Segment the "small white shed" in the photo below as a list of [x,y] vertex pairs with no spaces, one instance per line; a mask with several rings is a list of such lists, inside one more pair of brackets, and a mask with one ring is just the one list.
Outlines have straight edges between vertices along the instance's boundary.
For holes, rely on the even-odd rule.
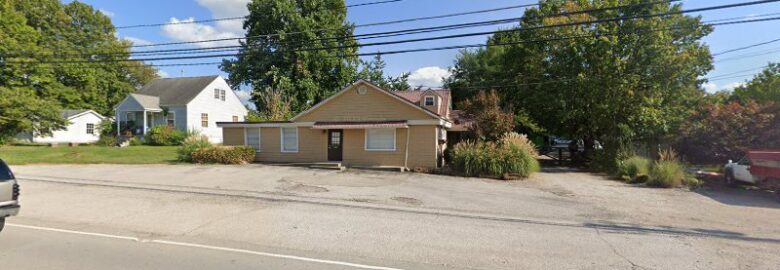
[[67,126],[63,129],[54,131],[49,135],[34,134],[28,133],[18,134],[17,139],[30,142],[39,143],[90,143],[97,142],[100,137],[100,123],[106,118],[92,110],[63,110],[62,115],[68,122]]

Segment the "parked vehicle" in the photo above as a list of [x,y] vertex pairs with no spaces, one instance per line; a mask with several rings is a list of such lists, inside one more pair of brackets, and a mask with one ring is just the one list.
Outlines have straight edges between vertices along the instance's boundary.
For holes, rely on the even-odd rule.
[[745,182],[754,184],[774,190],[776,196],[780,199],[780,150],[751,150],[741,159],[736,162],[729,161],[724,167],[724,179],[727,185],[732,185],[741,182]]
[[20,207],[18,202],[20,191],[19,185],[10,169],[4,161],[0,159],[0,232],[4,228],[6,217],[18,215]]

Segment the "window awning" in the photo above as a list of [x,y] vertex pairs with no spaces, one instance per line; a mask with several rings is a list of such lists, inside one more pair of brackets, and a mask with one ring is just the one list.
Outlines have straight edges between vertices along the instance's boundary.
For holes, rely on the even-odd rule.
[[404,120],[399,121],[351,121],[315,122],[311,129],[357,129],[380,128],[408,128],[408,123]]

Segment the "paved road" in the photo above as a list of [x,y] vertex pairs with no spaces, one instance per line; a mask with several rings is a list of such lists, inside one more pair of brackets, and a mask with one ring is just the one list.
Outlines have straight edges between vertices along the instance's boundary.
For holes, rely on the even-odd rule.
[[[153,179],[145,178],[143,186],[115,182],[77,181],[63,178],[59,181],[23,180],[22,214],[8,222],[21,225],[0,233],[0,262],[11,262],[20,269],[128,269],[147,268],[170,269],[261,268],[274,269],[356,269],[378,267],[407,269],[778,269],[780,259],[776,255],[780,247],[780,236],[775,228],[732,225],[733,220],[695,221],[681,227],[684,221],[668,222],[666,215],[680,214],[698,219],[706,215],[699,208],[713,206],[705,202],[670,211],[657,207],[706,197],[695,193],[632,188],[602,180],[596,181],[581,175],[564,174],[579,177],[571,186],[588,184],[590,188],[608,194],[594,199],[576,189],[572,191],[540,181],[539,187],[512,187],[499,182],[453,179],[451,184],[473,193],[470,207],[432,208],[413,204],[407,207],[370,201],[335,200],[321,196],[306,197],[300,194],[225,191],[169,185],[154,186]],[[422,183],[415,189],[399,184],[408,194],[399,194],[425,202],[451,194],[459,199],[468,195],[458,190],[436,191]],[[614,188],[630,191],[650,209],[637,209],[642,221],[654,221],[665,225],[651,225],[624,220],[634,216],[621,215],[624,205],[637,205],[629,196],[616,198]],[[736,216],[744,221],[755,219],[757,214],[777,214],[777,209],[766,207],[754,211],[741,207],[722,207],[724,211],[754,213]],[[502,198],[518,212],[472,211],[482,204],[492,205],[498,202],[495,198]],[[574,210],[593,208],[579,216],[561,208],[579,199],[582,206],[572,206]],[[377,195],[379,187],[367,186],[350,191]],[[235,182],[237,177],[212,179],[211,186],[224,182]],[[516,190],[515,198],[537,202],[528,206],[510,199]],[[481,187],[502,184],[503,192]],[[600,209],[610,203],[617,206],[606,210]],[[436,184],[447,183],[445,179],[434,179]],[[777,222],[764,216],[765,224]],[[323,185],[337,191],[338,185]],[[298,186],[294,183],[284,183],[284,187]],[[711,227],[697,226],[704,223]]]
[[11,225],[0,236],[0,263],[3,269],[68,269],[91,270],[124,269],[186,269],[190,270],[237,269],[372,269],[368,266],[354,267],[333,262],[304,261],[305,258],[295,259],[271,257],[276,254],[253,254],[243,250],[214,250],[213,248],[191,247],[172,244],[137,241],[131,238],[122,238],[106,235],[86,235],[70,232],[55,232],[40,228],[22,227]]

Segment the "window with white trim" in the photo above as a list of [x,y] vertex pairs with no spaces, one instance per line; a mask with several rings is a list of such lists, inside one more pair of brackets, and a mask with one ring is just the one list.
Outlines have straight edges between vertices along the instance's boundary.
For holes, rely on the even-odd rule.
[[281,133],[281,152],[298,152],[298,127],[280,127]]
[[201,126],[204,127],[208,127],[208,114],[206,113],[201,113]]
[[396,151],[396,129],[392,128],[378,128],[376,129],[365,129],[365,151]]
[[220,89],[215,88],[214,91],[214,97],[215,99],[219,99],[220,97]]
[[221,91],[220,89],[220,97],[221,101],[225,101],[226,96],[226,92],[223,88]]
[[245,145],[250,146],[256,150],[258,152],[260,151],[261,147],[261,129],[259,128],[246,128],[244,129],[245,135]]
[[131,121],[135,122],[136,118],[135,112],[127,112],[126,115],[126,121],[130,122]]
[[173,112],[168,112],[167,116],[166,117],[166,121],[167,125],[171,127],[175,127],[175,113]]
[[424,101],[424,105],[427,106],[434,106],[435,104],[435,97],[431,96],[426,96]]
[[91,134],[93,135],[95,134],[94,129],[94,124],[92,123],[87,123],[86,126],[86,132],[87,134]]

